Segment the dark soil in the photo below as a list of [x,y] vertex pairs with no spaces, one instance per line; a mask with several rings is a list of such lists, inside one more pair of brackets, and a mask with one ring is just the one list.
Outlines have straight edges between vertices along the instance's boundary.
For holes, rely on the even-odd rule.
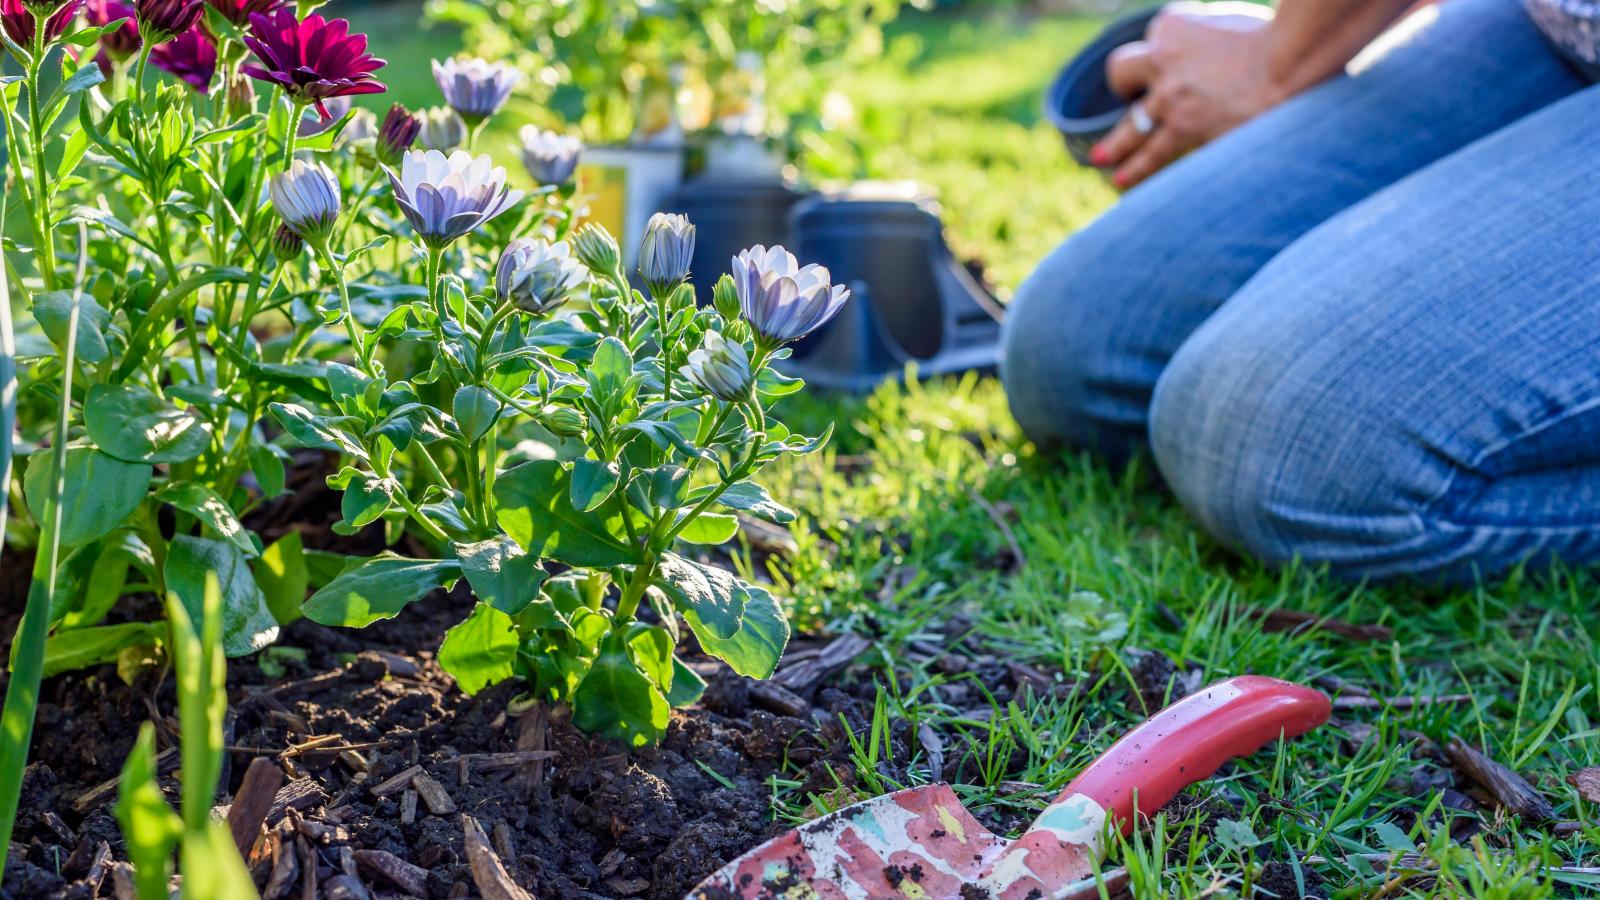
[[[711,685],[703,704],[677,713],[660,748],[635,751],[584,735],[567,723],[562,710],[535,709],[517,718],[506,713],[517,687],[504,684],[467,698],[434,661],[442,635],[470,609],[471,597],[462,589],[414,603],[398,617],[357,632],[302,621],[287,626],[275,647],[256,657],[230,660],[226,761],[218,807],[231,803],[253,759],[269,758],[286,776],[247,862],[268,897],[478,896],[464,851],[463,814],[477,820],[514,881],[540,898],[680,898],[701,878],[774,833],[767,780],[786,760],[803,765],[824,791],[823,770],[852,771],[839,715],[859,724],[870,705],[832,688],[805,687],[805,711],[768,701],[716,662],[688,655]],[[126,685],[110,665],[45,681],[17,825],[0,899],[113,897],[123,852],[113,784],[143,722],[157,722],[164,788],[175,806],[178,798],[176,702],[171,678],[152,670]],[[383,541],[375,532],[342,539],[327,527],[339,517],[337,497],[320,488],[323,467],[313,457],[291,470],[291,492],[246,522],[270,542],[292,525],[310,546],[350,553],[376,552]],[[0,587],[0,653],[7,653],[28,589],[24,578]],[[160,613],[152,598],[126,598],[112,618],[152,618]],[[28,572],[30,560],[7,557],[5,571]]]
[[[626,753],[620,746],[588,737],[541,709],[514,720],[505,713],[515,688],[507,684],[466,698],[432,660],[442,632],[459,619],[469,598],[436,596],[362,632],[329,629],[304,621],[288,626],[279,645],[304,649],[307,659],[280,658],[287,671],[270,679],[255,658],[230,661],[230,726],[226,802],[256,755],[278,760],[289,777],[279,799],[292,795],[303,808],[269,812],[266,825],[286,839],[301,835],[314,846],[321,884],[350,873],[378,893],[406,894],[373,866],[352,864],[360,850],[385,851],[424,870],[427,897],[476,895],[463,851],[461,813],[470,814],[491,835],[512,878],[541,897],[682,897],[700,878],[771,834],[767,780],[782,759],[781,734],[798,735],[807,725],[745,705],[693,709],[676,716],[661,748]],[[84,792],[116,776],[142,722],[156,715],[164,748],[176,745],[171,680],[152,676],[128,686],[108,667],[46,682],[3,898],[111,896],[113,880],[101,869],[97,886],[81,881],[102,841],[120,859],[121,839],[113,814],[114,790],[84,804]],[[373,789],[416,766],[442,788],[444,800],[433,806],[413,777],[379,795]],[[532,749],[554,751],[550,759],[510,766],[491,754]],[[257,861],[258,886],[267,883],[271,858]],[[257,844],[257,857],[266,857],[273,839]],[[327,741],[302,751],[290,749],[316,738]],[[176,778],[163,780],[176,803]]]

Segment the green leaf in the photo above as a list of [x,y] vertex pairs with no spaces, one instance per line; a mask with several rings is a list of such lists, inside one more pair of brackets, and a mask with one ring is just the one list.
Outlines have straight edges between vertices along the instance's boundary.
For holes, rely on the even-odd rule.
[[669,552],[663,555],[657,566],[657,583],[676,609],[685,613],[692,610],[704,627],[717,637],[725,640],[733,638],[739,631],[742,618],[753,591],[761,590],[741,581],[731,573],[718,567],[703,564]]
[[300,532],[290,531],[265,549],[255,567],[255,578],[275,619],[281,624],[286,624],[302,617],[301,607],[311,580]]
[[510,537],[502,536],[475,543],[460,543],[453,545],[457,558],[473,592],[479,599],[505,614],[514,616],[520,613],[540,595],[540,589],[547,576],[536,557],[526,554]]
[[317,416],[299,405],[273,402],[269,408],[288,433],[300,446],[342,452],[358,459],[367,460],[367,455],[360,442],[343,427],[345,422],[354,421],[344,417],[334,418]]
[[744,613],[738,632],[730,638],[722,638],[707,626],[693,607],[679,609],[705,652],[723,660],[738,674],[765,680],[773,674],[789,639],[790,628],[775,598],[767,590],[744,583],[747,592]]
[[593,511],[611,497],[617,486],[620,474],[615,463],[582,458],[574,460],[571,487],[571,500],[574,507],[583,512]]
[[648,472],[649,499],[652,505],[660,509],[676,509],[682,501],[688,482],[688,470],[676,465],[664,465]]
[[258,548],[224,499],[213,490],[198,483],[185,481],[168,483],[155,494],[157,501],[165,502],[193,515],[218,536],[231,543],[248,556],[256,555]]
[[475,385],[466,385],[457,390],[453,398],[452,413],[467,443],[476,442],[493,426],[500,412],[500,403],[488,389]]
[[[67,447],[65,471],[65,491],[62,502],[61,537],[63,546],[78,546],[92,542],[122,525],[144,500],[153,472],[151,465],[122,461],[89,446]],[[36,521],[44,522],[44,506],[50,494],[50,449],[45,449],[30,456],[25,477],[25,494],[29,509]]]
[[99,623],[121,597],[130,568],[136,566],[149,575],[154,576],[154,556],[148,545],[132,531],[124,530],[110,536],[103,541],[88,573],[79,602],[61,618],[60,627],[64,629],[81,628]]
[[1411,839],[1406,831],[1389,822],[1378,822],[1373,825],[1373,829],[1383,849],[1391,853],[1413,853],[1417,850],[1415,844]]
[[115,661],[118,654],[123,648],[140,644],[156,644],[165,637],[167,627],[162,623],[131,622],[113,625],[96,626],[59,632],[49,638],[46,644],[43,674],[47,678],[63,672],[78,670]]
[[130,462],[177,463],[190,461],[205,451],[212,438],[211,427],[191,410],[178,410],[147,389],[133,385],[97,384],[89,389],[84,406],[84,421],[90,437],[100,449],[113,456]]
[[778,524],[787,524],[795,520],[796,515],[793,511],[774,500],[764,487],[752,481],[747,480],[738,482],[728,487],[718,498],[717,502],[726,507],[746,512],[759,518]]
[[315,593],[301,607],[305,616],[320,624],[360,627],[397,615],[404,607],[437,589],[449,589],[461,575],[461,566],[456,560],[418,560],[383,554],[345,571]]
[[520,643],[513,623],[510,617],[486,603],[478,603],[469,617],[447,631],[438,653],[438,664],[456,679],[463,692],[470,696],[485,687],[510,678],[514,675],[514,665]]
[[283,451],[270,445],[252,444],[248,449],[247,454],[250,467],[261,490],[263,499],[270,500],[285,493],[286,471]]
[[183,831],[182,821],[167,803],[157,781],[154,725],[146,721],[141,727],[138,738],[123,767],[118,786],[119,797],[115,810],[126,844],[128,859],[133,865],[133,876],[139,898],[163,898],[167,896],[172,854]]
[[503,530],[533,556],[554,558],[570,565],[588,567],[605,567],[637,562],[637,553],[620,538],[626,532],[619,512],[580,512],[570,500],[570,474],[556,460],[535,460],[509,469],[497,479],[494,490],[497,520]]
[[592,397],[603,403],[614,398],[618,398],[624,392],[633,370],[632,360],[625,345],[616,337],[608,335],[597,347],[586,375]]
[[[83,294],[81,299],[75,349],[77,357],[84,362],[96,364],[110,356],[105,333],[110,323],[110,315],[91,295]],[[36,295],[33,304],[33,314],[48,338],[59,348],[64,350],[74,294],[68,291],[53,291]]]
[[672,708],[682,708],[697,702],[703,694],[707,686],[704,679],[675,656],[672,661],[674,672],[671,689],[665,697]]
[[739,523],[736,516],[729,514],[705,512],[697,516],[685,526],[678,535],[678,539],[690,544],[707,545],[720,545],[732,539],[739,532]]
[[367,473],[357,473],[343,491],[341,499],[341,511],[344,519],[334,526],[336,532],[347,535],[356,533],[360,529],[381,517],[390,507],[400,487],[394,479],[376,477]]
[[223,650],[228,657],[244,656],[262,649],[277,638],[279,627],[250,569],[243,553],[232,543],[180,534],[170,543],[164,571],[168,590],[176,595],[194,622],[204,623],[203,610],[206,575],[215,573],[221,592]]
[[1246,821],[1225,818],[1218,821],[1213,832],[1213,837],[1223,849],[1236,853],[1240,853],[1261,843],[1260,839]]
[[629,628],[627,642],[634,661],[664,695],[670,692],[674,676],[674,642],[663,628],[635,621]]
[[601,651],[574,692],[572,700],[573,723],[581,729],[620,741],[632,747],[642,747],[656,743],[664,733],[670,719],[670,707],[665,697],[633,660],[626,643],[620,634],[612,633],[603,642]]

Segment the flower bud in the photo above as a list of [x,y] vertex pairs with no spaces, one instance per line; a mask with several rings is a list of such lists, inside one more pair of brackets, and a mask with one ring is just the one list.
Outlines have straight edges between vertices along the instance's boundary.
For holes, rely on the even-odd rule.
[[394,104],[387,113],[378,131],[375,152],[380,164],[390,167],[400,166],[405,154],[415,142],[423,124],[401,104]]
[[204,10],[204,3],[200,0],[135,0],[136,17],[141,36],[152,44],[162,43],[189,30],[199,19]]
[[695,228],[684,215],[657,213],[650,218],[641,246],[639,257],[639,272],[653,293],[659,295],[666,294],[688,277],[695,244]]
[[539,423],[556,437],[569,438],[581,436],[586,429],[586,420],[584,414],[575,408],[551,404],[542,408]]
[[537,315],[550,312],[565,303],[587,284],[588,274],[580,262],[570,255],[566,242],[549,244],[537,239],[523,238],[513,241],[503,252],[496,270],[496,291],[500,302],[511,301],[524,312]]
[[731,276],[724,274],[713,287],[713,306],[726,322],[734,322],[741,315],[740,303],[735,285]]
[[272,177],[269,190],[273,206],[286,225],[301,237],[314,245],[328,237],[339,214],[341,206],[340,189],[337,179],[324,164],[295,160],[288,170]]
[[255,111],[256,95],[253,85],[253,79],[235,74],[232,81],[228,86],[226,101],[228,114],[232,118],[236,119],[245,117]]
[[425,149],[448,152],[462,145],[467,137],[466,124],[456,112],[448,107],[435,107],[419,112],[420,126],[417,138]]
[[580,229],[573,239],[575,254],[580,261],[594,273],[613,273],[620,264],[620,250],[616,242],[603,226],[591,223]]
[[690,353],[681,372],[686,377],[712,395],[726,401],[740,401],[749,399],[752,385],[752,374],[748,355],[743,345],[726,340],[718,333],[713,331],[705,333],[700,347]]
[[280,262],[285,263],[292,262],[303,254],[305,241],[286,224],[280,224],[273,234],[271,247],[274,257]]

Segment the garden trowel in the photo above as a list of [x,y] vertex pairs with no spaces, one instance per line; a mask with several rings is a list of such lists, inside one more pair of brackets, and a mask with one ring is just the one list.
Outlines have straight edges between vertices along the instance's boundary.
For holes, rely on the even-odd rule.
[[1108,820],[1125,835],[1139,818],[1151,815],[1191,782],[1210,776],[1227,760],[1252,753],[1281,737],[1295,737],[1327,721],[1331,705],[1323,694],[1303,686],[1259,676],[1241,676],[1212,685],[1169,706],[1121,738],[1073,780],[1019,839],[1007,840],[991,834],[963,806],[946,783],[913,788],[858,803],[819,818],[746,853],[705,880],[688,895],[688,900],[973,900],[1065,900],[1100,896],[1094,869],[1103,854]]

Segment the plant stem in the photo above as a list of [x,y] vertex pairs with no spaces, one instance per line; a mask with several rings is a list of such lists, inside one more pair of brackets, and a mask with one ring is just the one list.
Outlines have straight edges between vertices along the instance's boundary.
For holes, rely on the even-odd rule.
[[373,377],[377,377],[372,365],[369,353],[362,340],[359,326],[352,311],[344,269],[342,265],[335,260],[325,238],[317,242],[315,249],[319,259],[333,274],[338,289],[341,306],[341,314],[352,349],[362,371]]
[[644,593],[654,576],[657,563],[657,558],[653,554],[645,563],[635,569],[619,600],[614,618],[614,625],[627,623],[633,619]]
[[34,11],[35,25],[32,57],[27,66],[26,82],[28,99],[29,139],[35,184],[33,206],[36,236],[35,256],[45,291],[54,290],[56,282],[56,263],[49,219],[49,193],[45,170],[45,143],[39,93],[40,89],[40,77],[46,52],[45,38],[48,15]]
[[335,237],[335,242],[342,247],[346,237],[356,221],[359,215],[382,176],[382,169],[378,168],[373,171],[352,205],[348,216]]
[[427,259],[425,267],[425,279],[429,294],[430,303],[434,308],[436,316],[435,330],[441,345],[444,339],[443,324],[447,319],[441,273],[443,252],[441,248],[431,246],[427,247]]

